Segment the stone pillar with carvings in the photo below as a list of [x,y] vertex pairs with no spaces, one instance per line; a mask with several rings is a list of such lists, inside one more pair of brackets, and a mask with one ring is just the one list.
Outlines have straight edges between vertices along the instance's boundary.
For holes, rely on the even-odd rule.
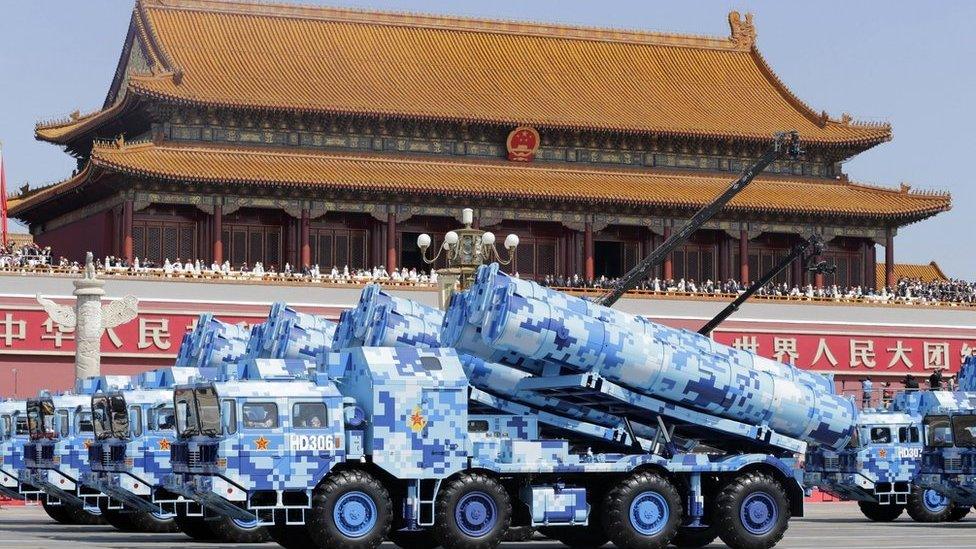
[[890,288],[894,287],[896,283],[894,269],[894,230],[890,227],[886,227],[885,232],[885,285]]
[[134,203],[132,198],[126,198],[123,203],[123,222],[122,239],[123,243],[122,250],[122,254],[130,266],[134,263],[133,236],[133,225]]
[[75,331],[75,379],[83,379],[100,375],[100,344],[104,330],[129,322],[138,315],[138,300],[130,295],[102,306],[101,299],[104,294],[104,281],[97,279],[92,254],[88,251],[83,278],[74,280],[76,302],[74,308],[56,303],[39,295],[35,297],[61,331]]
[[749,248],[748,244],[749,240],[748,231],[743,228],[740,232],[739,244],[740,272],[740,281],[743,285],[748,286],[750,282],[749,261]]
[[310,267],[311,263],[310,230],[310,213],[307,208],[303,208],[301,212],[300,243],[300,266],[304,268]]
[[397,268],[396,232],[396,213],[392,211],[388,213],[387,222],[387,228],[386,243],[387,247],[386,260],[386,270],[390,273]]

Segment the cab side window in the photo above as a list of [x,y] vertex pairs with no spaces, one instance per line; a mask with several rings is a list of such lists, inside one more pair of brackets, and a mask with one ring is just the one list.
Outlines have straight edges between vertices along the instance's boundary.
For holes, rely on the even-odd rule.
[[133,437],[141,437],[143,433],[142,410],[139,406],[134,405],[129,407],[129,420],[130,432]]
[[871,442],[875,444],[882,444],[891,443],[891,430],[887,427],[872,427],[870,432],[871,438]]
[[65,437],[69,436],[69,427],[68,412],[65,410],[60,410],[57,412],[57,416],[59,427],[60,436]]
[[304,429],[319,429],[327,427],[328,419],[326,406],[322,403],[316,402],[294,403],[292,418],[292,427],[297,430]]
[[170,431],[174,429],[175,425],[175,413],[173,408],[168,406],[161,406],[149,410],[148,417],[148,429],[152,431]]
[[90,412],[80,412],[75,414],[75,432],[79,434],[82,433],[88,433],[93,432],[93,426]]
[[904,443],[918,443],[920,439],[918,429],[918,428],[913,426],[911,427],[899,427],[899,442]]
[[236,405],[236,401],[229,399],[225,399],[221,401],[221,408],[220,413],[223,433],[226,435],[236,434],[237,430]]
[[249,402],[242,406],[243,427],[246,429],[258,429],[277,428],[279,424],[278,419],[278,412],[277,405],[272,402]]
[[0,419],[0,438],[4,439],[9,438],[11,431],[11,419],[9,415],[3,415]]

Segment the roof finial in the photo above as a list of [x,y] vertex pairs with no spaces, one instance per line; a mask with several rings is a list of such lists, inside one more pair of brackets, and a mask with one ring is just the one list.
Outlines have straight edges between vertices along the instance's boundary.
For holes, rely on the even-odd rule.
[[114,142],[115,147],[118,149],[123,149],[125,148],[125,144],[124,135],[120,133]]
[[732,11],[728,14],[731,33],[731,40],[739,49],[751,49],[754,45],[757,34],[753,21],[753,14],[746,12],[744,20],[738,11]]

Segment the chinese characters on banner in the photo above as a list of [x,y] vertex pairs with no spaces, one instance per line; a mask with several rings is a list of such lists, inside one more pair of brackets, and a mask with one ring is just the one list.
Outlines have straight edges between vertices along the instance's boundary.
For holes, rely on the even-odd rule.
[[[176,355],[184,333],[195,327],[197,315],[140,313],[134,321],[106,330],[102,338],[101,351],[106,354]],[[0,352],[32,352],[73,354],[75,349],[73,329],[64,330],[52,321],[43,310],[15,310],[0,311]],[[225,322],[236,323],[243,322],[248,324],[264,321],[261,317],[223,316],[219,318]]]
[[904,336],[867,334],[840,334],[832,333],[816,334],[746,333],[730,331],[715,333],[715,339],[721,343],[752,352],[806,369],[821,371],[861,373],[874,372],[909,373],[945,369],[957,371],[964,355],[968,355],[976,344],[976,338]]

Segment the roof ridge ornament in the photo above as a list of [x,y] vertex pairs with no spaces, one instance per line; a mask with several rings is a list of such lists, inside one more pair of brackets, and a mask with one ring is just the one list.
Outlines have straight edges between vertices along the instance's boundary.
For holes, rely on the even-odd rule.
[[728,16],[731,33],[730,39],[738,49],[748,50],[754,47],[757,35],[753,20],[753,13],[747,12],[743,18],[738,11],[731,11]]

